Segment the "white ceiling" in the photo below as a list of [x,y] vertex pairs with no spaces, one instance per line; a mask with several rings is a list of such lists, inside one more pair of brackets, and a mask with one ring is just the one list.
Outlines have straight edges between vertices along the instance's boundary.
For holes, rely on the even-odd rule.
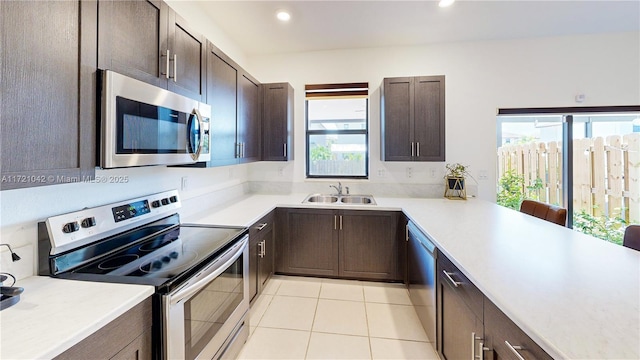
[[[494,1],[472,0],[458,0],[450,8],[439,8],[435,0],[411,1],[364,1],[360,0],[344,1],[268,1],[237,1],[199,1],[201,8],[248,56],[255,55],[372,47],[407,46],[432,43],[524,38],[580,34],[633,31],[640,31],[640,0],[625,1],[613,0],[604,1],[582,0],[560,1],[544,0],[524,1],[512,0]],[[277,9],[287,9],[293,16],[289,23],[281,23],[274,18]]]

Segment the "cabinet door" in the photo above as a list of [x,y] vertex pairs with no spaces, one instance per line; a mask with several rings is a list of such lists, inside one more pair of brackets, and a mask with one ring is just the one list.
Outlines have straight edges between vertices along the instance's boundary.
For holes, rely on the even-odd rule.
[[274,273],[274,268],[275,250],[273,234],[274,234],[273,227],[271,227],[261,236],[262,240],[262,256],[259,263],[258,276],[258,285],[261,292],[270,277]]
[[151,351],[152,345],[152,339],[151,332],[152,331],[148,330],[133,340],[132,342],[110,359],[111,360],[148,360],[152,359],[152,355]]
[[167,36],[167,29],[169,8],[164,2],[152,0],[134,1],[122,1],[100,0],[98,4],[99,9],[98,34],[98,67],[102,69],[108,69],[166,89],[169,75],[167,71],[171,65],[165,53],[168,49]]
[[381,101],[382,129],[382,144],[381,148],[383,161],[412,161],[415,150],[415,146],[413,138],[414,98],[414,79],[410,77],[402,78],[385,78],[381,93],[382,97]]
[[437,276],[436,280],[437,288],[437,331],[438,351],[443,359],[463,359],[473,358],[472,354],[479,356],[480,344],[483,340],[483,307],[484,297],[478,288],[443,254],[439,251],[437,259]]
[[332,210],[308,209],[288,209],[285,222],[285,233],[282,246],[283,256],[282,272],[290,274],[329,276],[338,276],[338,213]]
[[170,52],[170,77],[168,85],[168,89],[174,92],[190,97],[199,101],[205,101],[206,97],[206,60],[207,46],[205,37],[189,27],[185,20],[178,15],[173,11],[169,11],[168,41]]
[[396,212],[366,211],[352,211],[344,210],[339,213],[338,226],[340,231],[339,248],[339,275],[343,277],[386,280],[400,280],[401,276],[398,270],[398,243],[396,235],[398,216]]
[[244,163],[258,161],[260,160],[261,142],[260,99],[259,100],[260,90],[258,82],[246,74],[241,74],[238,79],[239,87],[238,105],[239,111],[237,125],[237,142],[239,145],[239,162]]
[[414,81],[414,135],[413,140],[415,144],[414,160],[419,161],[445,161],[445,103],[444,76],[429,76],[427,77],[417,77]]
[[95,91],[96,87],[95,74],[97,62],[97,7],[95,2],[73,1],[50,1],[42,2],[0,1],[1,59],[0,64],[0,89],[2,96],[0,107],[0,132],[1,190],[71,182],[86,181],[95,174],[96,128]]
[[219,166],[236,164],[236,118],[237,112],[236,108],[237,92],[237,70],[226,56],[216,53],[214,48],[211,44],[208,54],[207,90],[207,102],[211,107],[212,115],[210,121],[211,131],[211,140],[210,145],[211,159],[207,166]]
[[272,84],[263,84],[263,104],[262,121],[263,125],[262,150],[262,160],[269,161],[286,161],[293,160],[293,108],[294,94],[293,89],[289,83],[274,83]]

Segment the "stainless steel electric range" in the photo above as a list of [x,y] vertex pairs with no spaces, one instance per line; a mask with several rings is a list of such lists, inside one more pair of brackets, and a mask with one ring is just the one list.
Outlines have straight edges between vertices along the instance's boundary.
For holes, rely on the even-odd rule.
[[235,357],[248,336],[249,287],[248,282],[248,229],[235,227],[180,224],[178,211],[181,205],[177,191],[174,190],[51,217],[38,224],[39,242],[39,274],[61,278],[91,281],[154,285],[156,290],[153,296],[153,353],[155,359],[183,359]]

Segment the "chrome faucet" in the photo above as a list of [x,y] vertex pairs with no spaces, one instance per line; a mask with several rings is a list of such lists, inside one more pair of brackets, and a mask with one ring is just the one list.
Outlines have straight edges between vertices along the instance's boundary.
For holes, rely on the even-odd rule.
[[329,186],[332,187],[336,189],[337,193],[337,195],[342,195],[342,186],[340,182],[338,182],[338,186],[332,185]]

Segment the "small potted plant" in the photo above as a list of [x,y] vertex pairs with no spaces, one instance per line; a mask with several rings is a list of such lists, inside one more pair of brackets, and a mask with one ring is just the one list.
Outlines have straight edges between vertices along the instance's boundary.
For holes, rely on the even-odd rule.
[[473,179],[473,178],[467,169],[470,166],[457,163],[447,164],[446,165],[447,172],[445,176],[446,184],[445,197],[452,199],[456,198],[466,199],[466,195],[465,178],[467,176]]

